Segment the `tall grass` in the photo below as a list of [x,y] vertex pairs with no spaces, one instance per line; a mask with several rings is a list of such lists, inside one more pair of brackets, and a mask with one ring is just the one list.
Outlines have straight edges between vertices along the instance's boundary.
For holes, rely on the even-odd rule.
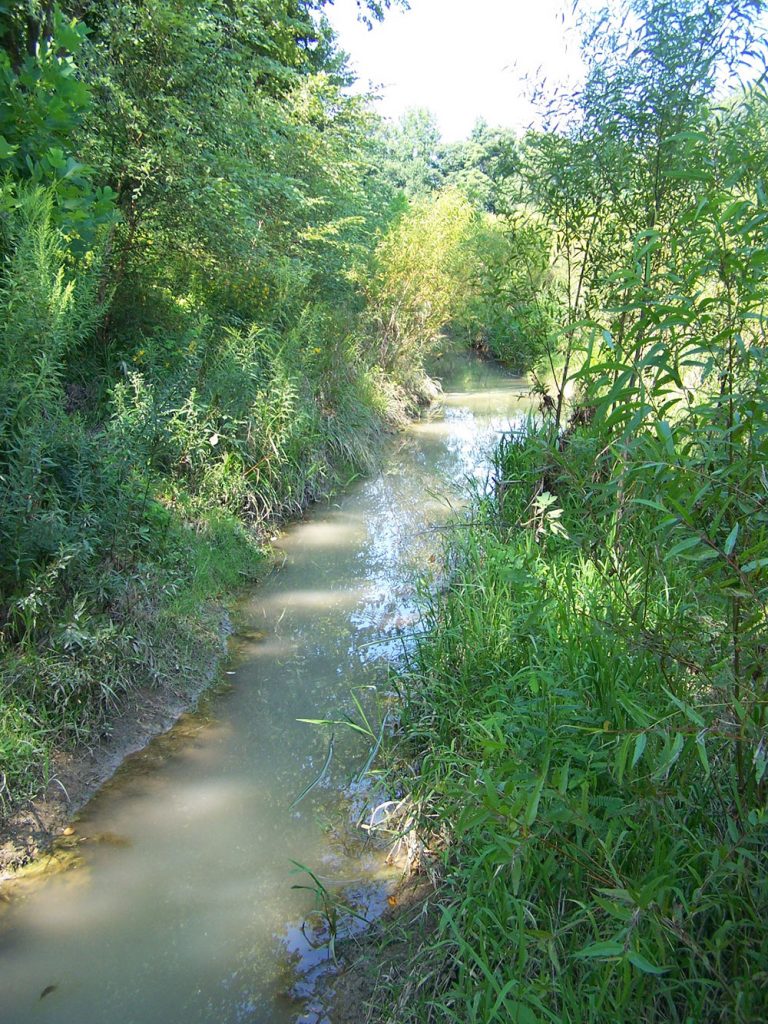
[[[639,2],[621,24],[602,13],[585,39],[590,56],[586,87],[567,105],[569,130],[530,136],[523,168],[530,205],[553,231],[551,315],[560,326],[545,338],[555,397],[545,402],[551,421],[523,442],[501,444],[494,494],[476,503],[474,522],[454,552],[452,586],[432,602],[432,633],[419,643],[411,672],[403,681],[405,749],[422,809],[422,827],[444,869],[439,932],[413,967],[419,997],[383,1017],[396,1021],[757,1022],[768,1017],[768,811],[765,642],[768,601],[768,371],[765,343],[767,217],[765,183],[750,169],[753,158],[763,167],[766,92],[761,81],[717,108],[707,98],[717,79],[762,45],[754,16],[763,5],[709,5],[707,20],[688,2]],[[567,423],[567,386],[580,390],[583,400]],[[535,244],[529,257],[535,270],[547,251]],[[683,90],[679,69],[695,67]]]
[[[521,1022],[546,1021],[762,1021],[768,1009],[768,903],[765,787],[764,676],[757,665],[751,693],[734,700],[727,641],[731,623],[727,598],[700,584],[700,569],[663,546],[644,514],[629,515],[622,524],[624,556],[611,544],[613,502],[599,481],[600,448],[597,431],[586,429],[557,457],[539,437],[501,447],[496,494],[477,505],[475,523],[458,550],[452,587],[432,600],[432,632],[419,643],[411,671],[403,678],[406,751],[420,766],[415,794],[422,806],[422,827],[443,867],[439,929],[408,972],[423,979],[419,994],[380,1016],[391,1021]],[[761,641],[744,637],[742,657],[754,657]],[[544,476],[550,490],[531,502]]]

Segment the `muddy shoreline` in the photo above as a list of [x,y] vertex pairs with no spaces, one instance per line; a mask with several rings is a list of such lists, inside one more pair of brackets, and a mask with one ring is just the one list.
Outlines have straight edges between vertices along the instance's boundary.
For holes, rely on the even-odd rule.
[[156,687],[139,687],[126,694],[116,712],[110,716],[105,734],[94,745],[56,751],[52,759],[50,781],[43,791],[0,820],[0,885],[15,878],[20,870],[48,851],[56,838],[61,836],[73,817],[118,770],[128,757],[146,747],[154,738],[169,731],[184,713],[194,709],[200,699],[219,680],[221,664],[228,651],[228,641],[233,629],[229,611],[217,605],[206,612],[217,640],[201,649],[199,663],[181,679]]
[[[434,881],[423,873],[404,877],[395,889],[385,913],[362,934],[341,944],[339,951],[340,968],[320,989],[315,1000],[322,1010],[315,1018],[341,1024],[395,1024],[399,1006],[408,1001],[415,980],[412,976],[415,955],[437,928],[439,915],[436,904],[438,896]],[[299,1018],[298,1024],[314,1024],[311,1011]],[[391,1001],[396,994],[396,1005]]]

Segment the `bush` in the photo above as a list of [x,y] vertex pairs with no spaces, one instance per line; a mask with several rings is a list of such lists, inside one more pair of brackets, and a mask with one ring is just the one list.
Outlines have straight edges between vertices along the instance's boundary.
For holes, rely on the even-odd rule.
[[[498,479],[517,483],[481,503],[470,536],[460,549],[450,590],[433,600],[431,634],[419,642],[413,669],[405,678],[404,730],[422,771],[414,792],[422,806],[422,825],[433,846],[449,834],[439,933],[422,953],[429,984],[416,1004],[398,1007],[396,1020],[756,1021],[766,1014],[764,974],[768,951],[763,923],[768,907],[762,684],[735,691],[727,649],[733,622],[728,599],[698,586],[699,569],[665,543],[661,561],[654,527],[637,512],[624,521],[624,554],[603,545],[612,513],[593,474],[600,440],[588,433],[555,464],[545,443],[506,444],[499,455]],[[739,641],[748,679],[760,640],[745,633]],[[527,501],[545,475],[551,489]]]

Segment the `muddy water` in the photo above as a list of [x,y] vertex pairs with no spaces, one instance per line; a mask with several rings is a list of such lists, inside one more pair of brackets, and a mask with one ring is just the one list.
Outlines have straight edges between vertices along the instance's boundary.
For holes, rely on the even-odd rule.
[[0,910],[0,1023],[5,1024],[235,1024],[289,1024],[303,1012],[290,958],[308,950],[300,924],[314,906],[314,893],[291,886],[308,882],[291,863],[310,865],[328,890],[356,892],[363,912],[374,912],[385,899],[390,870],[380,850],[364,844],[361,830],[339,828],[338,797],[367,759],[371,741],[347,728],[334,729],[333,756],[327,776],[293,809],[290,804],[320,772],[327,757],[331,729],[297,721],[302,718],[360,718],[351,693],[357,694],[375,731],[385,711],[386,669],[417,626],[414,581],[436,547],[435,529],[459,498],[468,478],[484,479],[488,471],[484,456],[500,431],[525,422],[524,384],[490,364],[464,358],[445,372],[445,397],[434,411],[393,443],[381,475],[352,486],[337,502],[316,508],[277,540],[279,570],[254,592],[243,610],[249,626],[233,641],[227,688],[140,755],[135,756],[84,810],[47,872],[24,883]]

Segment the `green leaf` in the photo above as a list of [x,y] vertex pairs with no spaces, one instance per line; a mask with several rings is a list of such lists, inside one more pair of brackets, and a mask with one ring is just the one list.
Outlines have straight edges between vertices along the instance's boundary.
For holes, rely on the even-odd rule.
[[670,699],[685,715],[688,719],[699,727],[704,728],[706,724],[704,720],[699,713],[695,711],[693,707],[675,696],[667,687],[663,687],[664,691]]
[[68,165],[63,150],[59,147],[51,147],[45,155],[50,166],[57,170],[63,170]]
[[643,756],[647,743],[647,733],[641,733],[636,737],[632,762],[632,768],[634,768]]
[[585,947],[576,953],[575,957],[581,959],[601,959],[612,958],[620,956],[624,953],[624,944],[616,941],[602,941],[593,943]]
[[659,975],[666,972],[670,969],[666,967],[660,967],[654,964],[641,954],[634,950],[628,950],[626,954],[626,959],[634,966],[644,973],[648,974]]
[[762,558],[760,559],[754,560],[747,563],[741,567],[741,573],[747,574],[764,567],[768,566],[768,558]]
[[522,860],[520,854],[514,857],[511,866],[511,873],[512,891],[514,896],[518,895],[520,888],[522,872]]
[[697,754],[704,770],[707,778],[710,776],[711,772],[708,756],[706,749],[704,734],[702,733],[696,736],[696,748]]
[[546,768],[538,778],[528,801],[524,818],[525,824],[530,827],[535,821],[538,814],[538,810],[541,796],[547,774]]
[[503,1004],[507,1015],[507,1019],[513,1024],[540,1024],[540,1019],[529,1006],[516,1000],[511,1002],[505,999]]
[[625,923],[631,922],[633,916],[633,912],[632,908],[623,903],[607,899],[599,896],[594,896],[595,902],[604,910],[613,917]]
[[768,763],[768,756],[763,745],[759,744],[755,750],[753,758],[753,762],[755,773],[755,782],[759,785],[764,777]]
[[627,759],[632,738],[629,734],[618,744],[614,764],[614,771],[618,785],[622,785]]
[[675,544],[664,556],[665,561],[692,549],[701,544],[701,538],[697,536],[693,537],[689,537]]
[[660,763],[653,772],[653,779],[659,779],[664,777],[669,770],[675,763],[679,757],[685,744],[685,736],[681,733],[677,733],[672,744],[663,755]]
[[80,48],[87,33],[87,27],[73,18],[67,21],[57,10],[54,27],[54,37],[57,45],[75,54]]
[[334,737],[332,733],[329,743],[328,749],[324,763],[320,772],[301,792],[289,805],[289,811],[293,810],[322,780],[326,775],[332,761],[334,750]]
[[18,145],[10,145],[3,135],[0,135],[0,159],[5,160],[11,159],[15,155],[18,150]]
[[640,498],[634,498],[631,503],[646,506],[669,515],[669,510],[664,505],[656,501]]
[[675,456],[675,446],[673,434],[668,422],[661,420],[656,425],[657,431],[664,444],[667,454],[674,458]]
[[730,532],[726,540],[724,547],[724,551],[726,555],[730,555],[734,549],[739,531],[739,525],[737,522]]

